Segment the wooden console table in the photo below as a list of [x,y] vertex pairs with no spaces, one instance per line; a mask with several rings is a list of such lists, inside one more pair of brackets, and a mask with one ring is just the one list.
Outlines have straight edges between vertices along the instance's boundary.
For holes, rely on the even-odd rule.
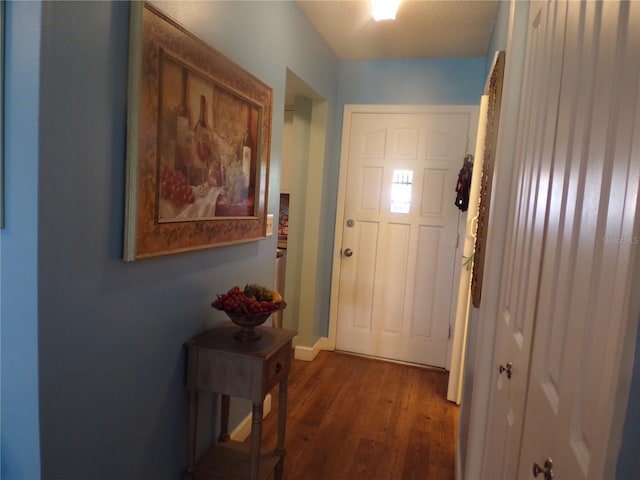
[[[186,477],[194,480],[225,479],[253,480],[266,479],[273,471],[277,480],[282,479],[287,400],[288,375],[290,370],[292,354],[292,340],[297,332],[269,327],[256,327],[263,337],[254,341],[239,342],[232,336],[240,328],[229,322],[204,332],[185,343],[187,350],[188,434],[188,464]],[[198,394],[200,390],[221,394],[221,428],[218,443],[200,459],[196,460],[196,445],[198,418]],[[253,401],[251,439],[250,446],[229,439],[229,408],[230,396]],[[274,451],[261,452],[261,441],[264,397],[279,382],[279,400],[277,446]]]

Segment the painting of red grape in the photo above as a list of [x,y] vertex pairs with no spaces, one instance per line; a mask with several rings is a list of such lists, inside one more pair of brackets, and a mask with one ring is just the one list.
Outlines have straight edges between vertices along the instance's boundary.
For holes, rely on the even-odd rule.
[[178,62],[165,52],[160,55],[162,78],[159,103],[160,107],[160,128],[158,196],[158,222],[188,221],[225,216],[254,216],[257,151],[254,140],[257,132],[258,111],[255,106]]
[[268,181],[273,99],[272,88],[203,41],[197,38],[148,2],[135,2],[132,6],[132,31],[130,37],[130,63],[124,243],[124,260],[131,260],[266,239]]

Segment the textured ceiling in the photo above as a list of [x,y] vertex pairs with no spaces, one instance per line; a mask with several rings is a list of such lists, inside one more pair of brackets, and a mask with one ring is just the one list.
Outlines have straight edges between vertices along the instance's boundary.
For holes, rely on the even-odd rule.
[[474,57],[486,55],[499,1],[479,0],[468,1],[458,0],[402,0],[395,20],[376,22],[371,18],[368,0],[294,0],[317,30],[341,59],[426,58],[459,57]]

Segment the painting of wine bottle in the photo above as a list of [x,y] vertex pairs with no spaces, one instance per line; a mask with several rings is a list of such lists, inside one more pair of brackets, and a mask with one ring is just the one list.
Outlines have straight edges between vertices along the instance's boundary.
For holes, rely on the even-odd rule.
[[125,258],[129,260],[147,256],[265,238],[271,120],[273,97],[272,89],[190,33],[146,2],[132,4],[131,58],[127,156],[127,181],[125,239]]

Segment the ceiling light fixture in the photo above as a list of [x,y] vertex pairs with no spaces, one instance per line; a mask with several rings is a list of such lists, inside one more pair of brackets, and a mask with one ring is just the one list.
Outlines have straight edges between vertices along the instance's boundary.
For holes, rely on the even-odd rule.
[[371,13],[375,21],[388,20],[395,20],[396,14],[399,6],[400,0],[370,0],[371,9]]

